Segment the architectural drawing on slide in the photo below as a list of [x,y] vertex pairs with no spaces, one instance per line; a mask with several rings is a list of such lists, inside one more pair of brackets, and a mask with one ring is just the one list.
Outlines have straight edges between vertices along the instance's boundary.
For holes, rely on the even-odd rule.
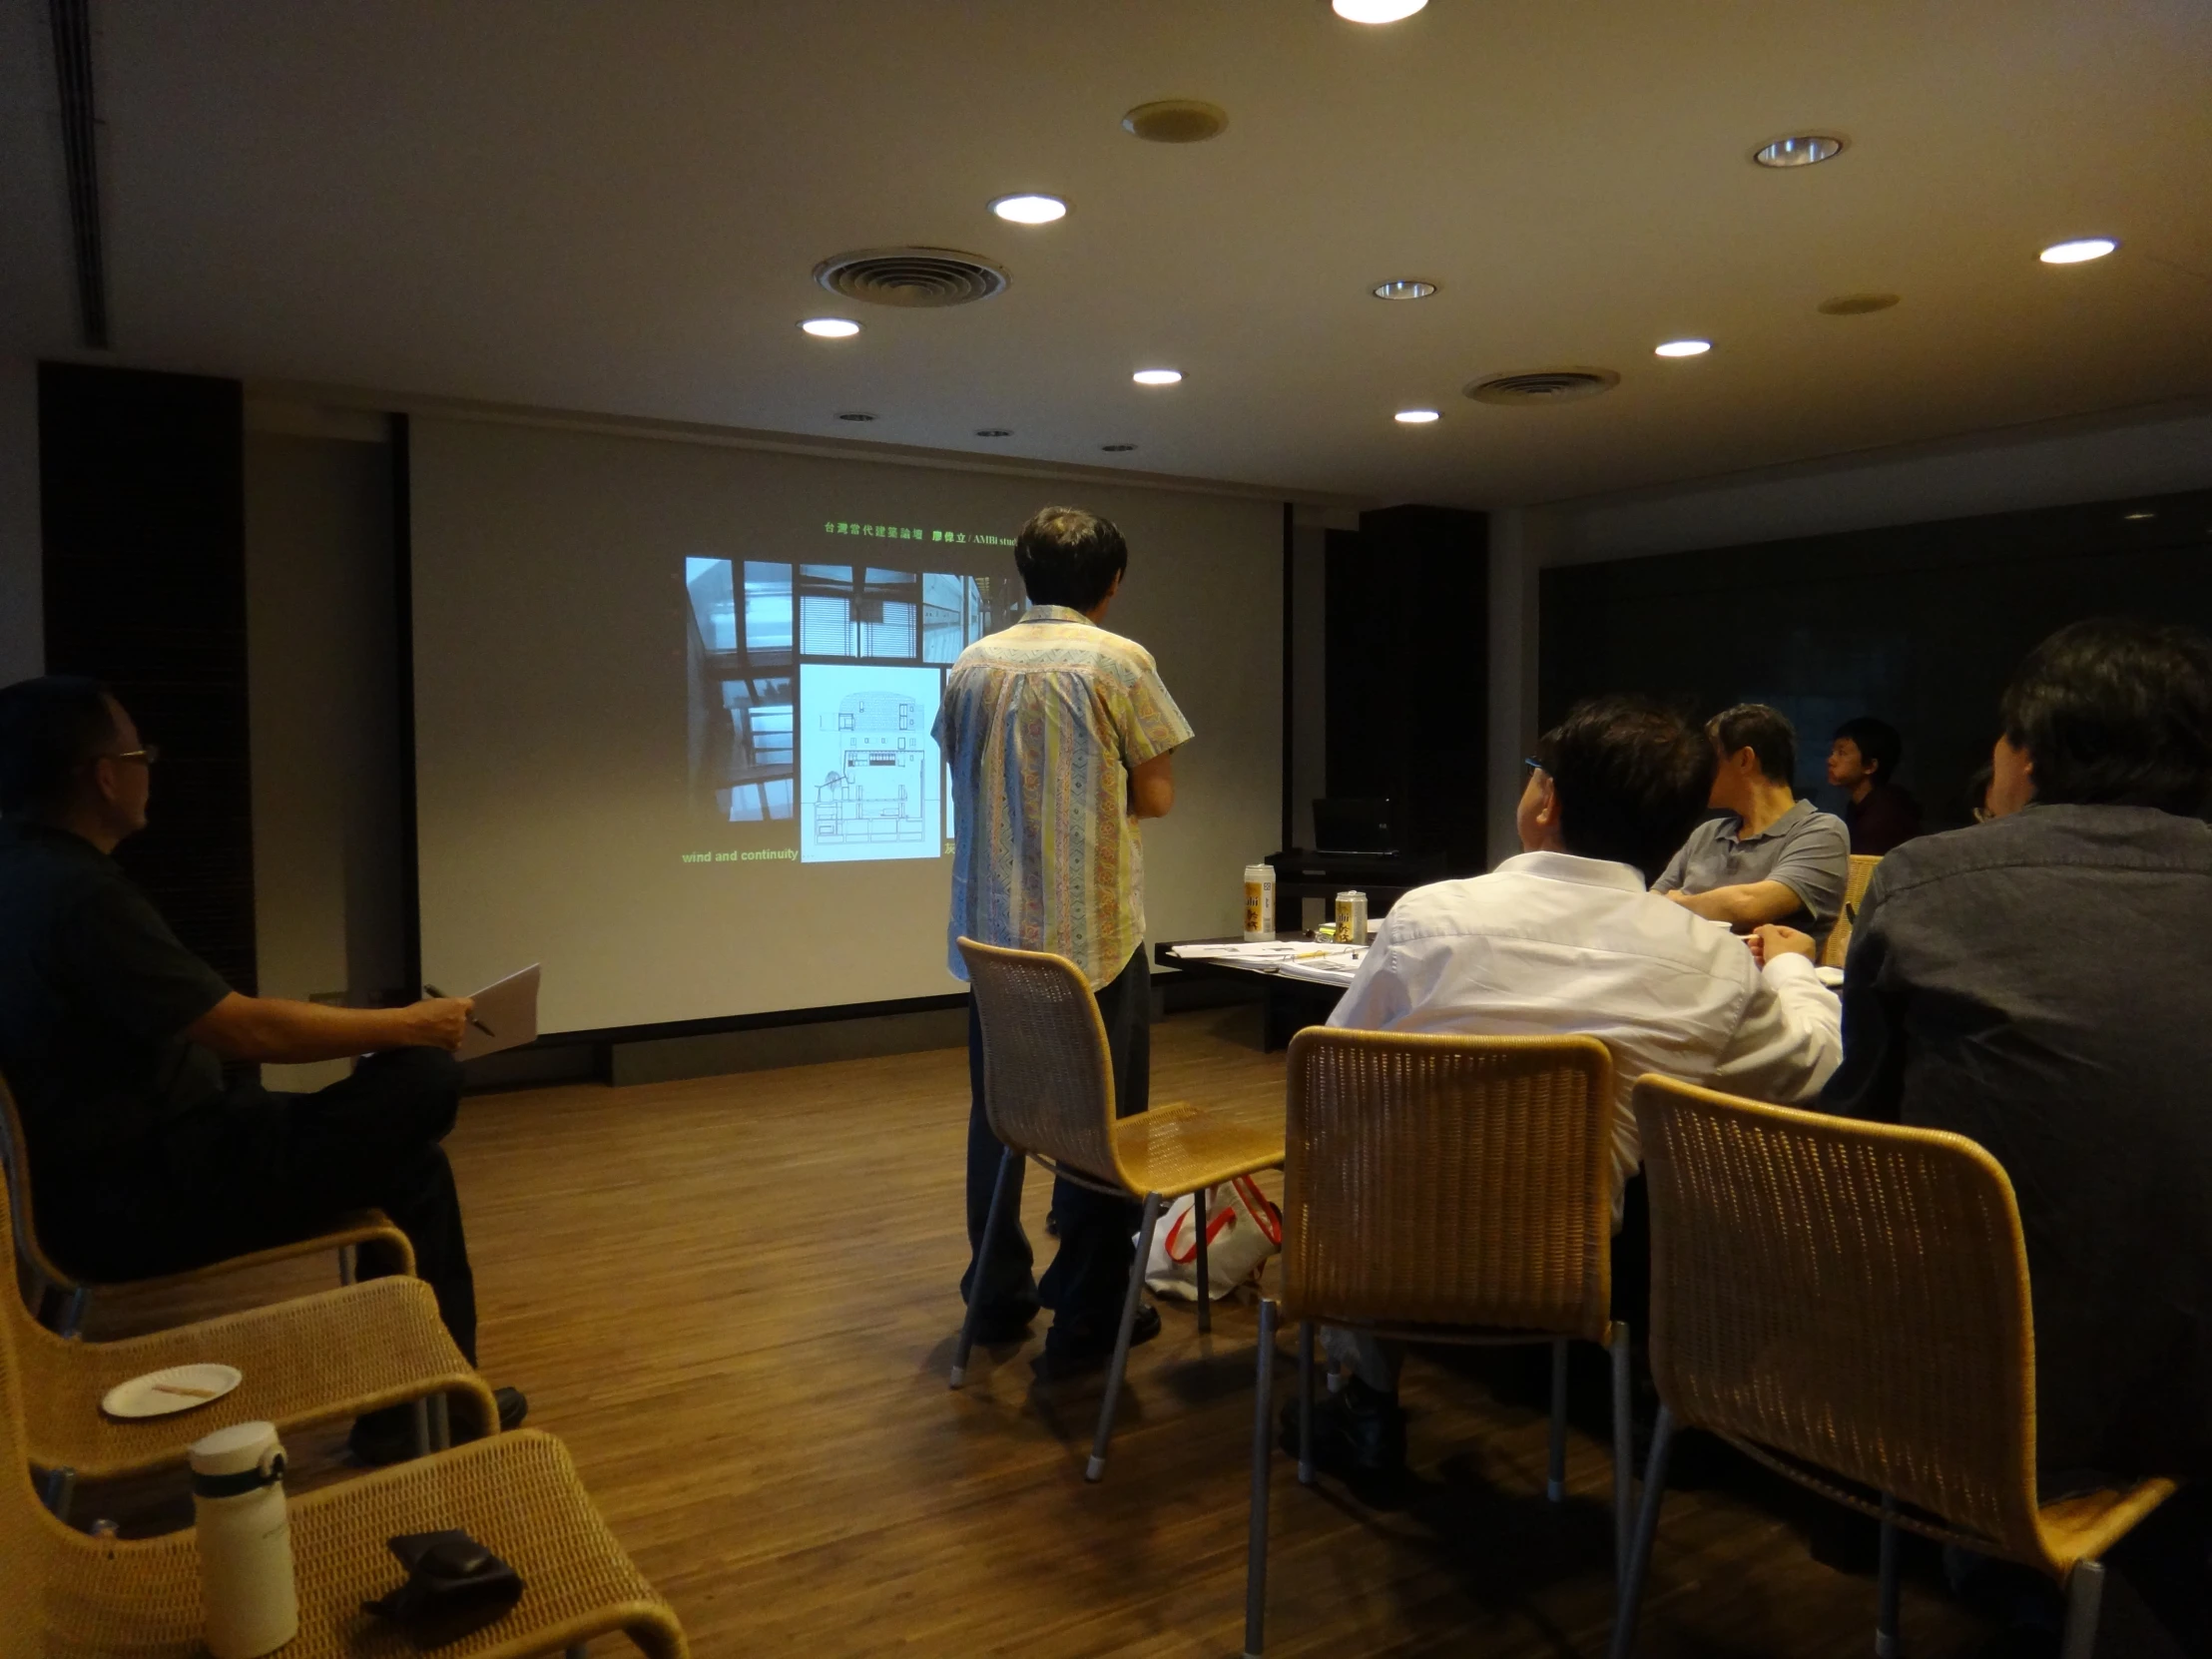
[[920,728],[921,708],[914,697],[887,691],[861,691],[840,697],[833,713],[822,710],[817,716],[827,729],[833,721],[840,758],[838,767],[813,789],[814,838],[824,850],[832,850],[860,843],[920,841],[937,833],[925,813],[930,805],[925,782],[935,764],[929,734]]

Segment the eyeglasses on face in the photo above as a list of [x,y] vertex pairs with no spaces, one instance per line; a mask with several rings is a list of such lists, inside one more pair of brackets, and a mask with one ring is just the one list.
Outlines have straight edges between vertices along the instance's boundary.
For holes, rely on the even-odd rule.
[[136,761],[142,763],[151,768],[160,761],[161,752],[158,746],[148,744],[138,749],[101,755],[94,758],[116,761]]

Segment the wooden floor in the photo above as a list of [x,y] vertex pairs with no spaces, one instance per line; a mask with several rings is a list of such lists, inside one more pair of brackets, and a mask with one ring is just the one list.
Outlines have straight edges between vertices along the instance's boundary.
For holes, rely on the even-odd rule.
[[[698,1654],[1236,1655],[1241,1643],[1255,1321],[1251,1306],[1227,1306],[1202,1340],[1186,1305],[1167,1303],[1163,1338],[1135,1354],[1106,1481],[1082,1481],[1098,1382],[1038,1385],[1029,1366],[1040,1342],[979,1356],[963,1392],[944,1385],[958,1319],[966,1057],[949,1051],[619,1090],[579,1086],[471,1099],[450,1142],[471,1229],[487,1374],[529,1391],[532,1423],[563,1436],[615,1531],[682,1616]],[[1268,1649],[1278,1654],[1601,1655],[1611,1613],[1604,1372],[1595,1355],[1578,1384],[1567,1503],[1543,1503],[1543,1375],[1511,1357],[1414,1359],[1405,1380],[1420,1497],[1400,1513],[1369,1513],[1328,1484],[1304,1490],[1277,1460]],[[1652,1657],[1863,1656],[1873,1645],[1872,1529],[1766,1480],[1723,1451],[1669,1501],[1661,1527],[1639,1651]],[[1258,1053],[1255,1011],[1218,1009],[1175,1016],[1155,1030],[1155,1100],[1279,1093],[1283,1057]],[[1920,1659],[1971,1654],[1989,1630],[1943,1596],[1932,1551],[1914,1551],[1904,1605],[1906,1647]],[[178,1513],[176,1497],[142,1489],[83,1493],[79,1516],[121,1512],[139,1529]],[[95,1313],[95,1337],[213,1308],[123,1297]],[[295,1443],[300,1482],[339,1477],[333,1433]],[[272,1274],[232,1292],[320,1288],[320,1270]],[[1039,1247],[1046,1183],[1031,1179],[1025,1220]]]

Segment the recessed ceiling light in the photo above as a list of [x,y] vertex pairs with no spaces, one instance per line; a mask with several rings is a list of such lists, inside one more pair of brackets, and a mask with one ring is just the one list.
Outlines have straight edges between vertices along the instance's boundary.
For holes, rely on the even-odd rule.
[[1416,13],[1425,7],[1427,0],[1332,0],[1332,7],[1338,16],[1352,22],[1375,25],[1399,21]]
[[843,338],[852,336],[861,331],[861,325],[849,319],[834,317],[818,317],[806,319],[799,324],[808,335],[820,338]]
[[1654,348],[1655,355],[1671,358],[1681,358],[1701,355],[1711,350],[1713,342],[1699,338],[1682,338],[1661,343]]
[[1843,316],[1867,314],[1893,307],[1900,303],[1901,296],[1894,293],[1867,292],[1838,295],[1821,301],[1816,308],[1822,314]]
[[996,199],[990,203],[990,211],[1000,219],[1013,223],[1032,226],[1052,223],[1065,217],[1069,209],[1064,201],[1053,196],[1036,194],[1017,194]]
[[841,421],[858,423],[874,421],[877,417],[872,413],[856,411],[839,412],[835,418]]
[[1134,451],[1138,446],[1133,443],[1113,443],[1100,445],[1103,452],[1120,453]]
[[1432,423],[1440,418],[1439,411],[1431,408],[1408,408],[1396,412],[1394,418],[1397,422],[1412,425]]
[[2054,265],[2067,265],[2087,262],[2102,258],[2114,252],[2118,246],[2116,241],[2104,238],[2090,238],[2054,244],[2041,250],[2039,258],[2042,263]]
[[1181,371],[1173,368],[1158,367],[1136,370],[1132,377],[1136,384],[1148,386],[1166,386],[1180,383],[1184,377]]
[[2149,510],[2136,510],[2124,514],[2123,518],[2127,521],[2143,521],[2156,519],[2157,515],[2155,511]]
[[1004,438],[1012,435],[1011,430],[1002,428],[982,428],[975,430],[974,435],[980,438]]
[[1776,140],[1755,151],[1752,158],[1760,166],[1773,169],[1789,169],[1815,165],[1833,158],[1845,147],[1844,139],[1831,135],[1797,135]]
[[1386,299],[1415,299],[1428,296],[1437,291],[1436,284],[1423,280],[1406,278],[1387,280],[1377,285],[1372,291],[1377,297]]

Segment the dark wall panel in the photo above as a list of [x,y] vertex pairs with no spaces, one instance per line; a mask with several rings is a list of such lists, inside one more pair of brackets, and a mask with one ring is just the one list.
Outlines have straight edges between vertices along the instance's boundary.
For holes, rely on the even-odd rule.
[[40,365],[40,425],[46,661],[51,672],[88,674],[107,681],[164,758],[154,774],[150,829],[120,848],[118,857],[190,946],[244,993],[257,986],[249,742],[241,386],[231,380],[46,363]]
[[2091,615],[2125,613],[2212,626],[2212,490],[2148,500],[2097,503],[1546,570],[1541,583],[1540,716],[1549,725],[1578,697],[1612,691],[1648,692],[1676,701],[1700,718],[1736,701],[1766,701],[1784,710],[1799,727],[1799,788],[1832,805],[1822,769],[1833,728],[1854,715],[1875,713],[1901,728],[1907,744],[1899,779],[1918,794],[1935,826],[1965,822],[1965,780],[1989,758],[2000,690],[2025,650],[2058,626]]
[[1451,509],[1405,506],[1363,514],[1359,532],[1329,532],[1327,544],[1327,772],[1329,793],[1339,797],[1383,796],[1396,801],[1409,851],[1444,854],[1453,872],[1478,872],[1485,863],[1487,530],[1484,514]]

